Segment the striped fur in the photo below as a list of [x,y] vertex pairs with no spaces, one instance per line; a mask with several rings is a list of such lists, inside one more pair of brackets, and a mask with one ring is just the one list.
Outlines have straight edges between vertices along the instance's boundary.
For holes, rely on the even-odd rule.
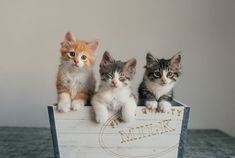
[[146,54],[146,63],[144,76],[142,81],[138,89],[139,99],[139,101],[138,105],[141,106],[146,106],[150,108],[157,108],[160,110],[165,111],[169,110],[170,103],[172,102],[173,98],[173,89],[174,85],[180,76],[181,74],[181,65],[180,63],[181,59],[181,55],[178,53],[171,58],[169,59],[158,59],[154,57],[153,57],[151,53]]

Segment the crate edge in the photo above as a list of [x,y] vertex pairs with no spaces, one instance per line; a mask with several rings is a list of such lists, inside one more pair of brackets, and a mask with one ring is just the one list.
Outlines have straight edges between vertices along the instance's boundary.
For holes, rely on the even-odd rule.
[[48,112],[49,118],[50,128],[52,139],[53,145],[53,149],[55,158],[60,158],[58,143],[56,129],[54,114],[54,111],[53,106],[48,106]]
[[184,154],[184,150],[186,142],[187,135],[188,125],[189,119],[190,107],[182,103],[177,101],[179,103],[183,105],[185,110],[184,109],[184,113],[182,123],[180,138],[178,150],[178,154],[177,158],[183,158]]

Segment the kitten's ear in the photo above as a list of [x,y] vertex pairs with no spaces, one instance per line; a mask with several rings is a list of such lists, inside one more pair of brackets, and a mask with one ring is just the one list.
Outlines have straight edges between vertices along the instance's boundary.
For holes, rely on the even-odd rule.
[[135,58],[132,58],[126,62],[124,68],[124,73],[130,78],[132,78],[133,74],[135,74],[136,70],[136,66],[137,62]]
[[183,53],[179,52],[173,56],[170,60],[172,65],[178,68],[181,68],[181,58],[182,54]]
[[148,52],[146,56],[146,64],[145,68],[151,67],[152,65],[158,61],[159,60],[155,59],[153,55],[149,52]]
[[93,51],[94,53],[97,48],[99,44],[98,40],[93,40],[95,41],[92,41],[88,43],[88,47],[89,47],[91,51],[92,49],[92,53]]
[[105,51],[103,55],[103,57],[100,64],[100,67],[103,67],[111,63],[115,62],[114,58],[112,57],[108,51]]
[[64,41],[75,42],[76,40],[75,36],[70,32],[68,32],[65,34]]

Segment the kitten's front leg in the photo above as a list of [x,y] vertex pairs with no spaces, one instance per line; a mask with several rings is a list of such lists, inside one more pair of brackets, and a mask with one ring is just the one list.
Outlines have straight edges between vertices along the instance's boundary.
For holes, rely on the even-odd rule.
[[145,104],[143,105],[150,109],[156,109],[158,105],[158,103],[155,98],[154,94],[148,90],[143,82],[142,82],[138,90],[139,94],[139,102],[140,106],[144,106],[141,104]]
[[107,121],[108,119],[108,110],[104,103],[99,103],[101,102],[97,101],[95,97],[94,97],[91,102],[94,110],[95,112],[96,118],[96,122],[99,123],[103,123]]
[[171,103],[173,99],[173,94],[171,90],[171,93],[167,94],[169,95],[164,95],[160,97],[158,101],[159,101],[159,110],[163,112],[169,112],[171,109]]
[[152,101],[146,101],[146,103],[145,104],[147,108],[152,109],[156,109],[158,106],[158,102],[154,100]]
[[76,111],[82,109],[86,103],[86,101],[81,99],[76,99],[78,100],[73,100],[72,103],[72,110]]
[[62,112],[66,112],[70,111],[71,101],[70,95],[67,93],[61,93],[59,94],[58,95],[58,111]]
[[133,97],[131,97],[125,104],[122,108],[122,120],[126,122],[128,122],[133,121],[135,117],[135,113],[137,105]]
[[87,101],[89,96],[87,92],[88,91],[83,90],[77,94],[72,102],[72,109],[75,111],[83,108],[85,105]]
[[165,113],[170,111],[171,109],[171,103],[167,101],[163,100],[162,99],[159,103],[159,110]]

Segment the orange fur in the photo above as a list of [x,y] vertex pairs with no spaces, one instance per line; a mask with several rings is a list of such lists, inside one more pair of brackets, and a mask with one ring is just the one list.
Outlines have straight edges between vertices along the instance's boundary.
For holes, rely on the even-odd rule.
[[82,53],[86,55],[87,56],[87,60],[85,62],[87,66],[91,66],[93,65],[95,60],[95,56],[93,50],[90,49],[88,45],[89,45],[89,42],[84,41],[80,40],[77,40],[73,42],[66,42],[68,41],[62,42],[61,55],[66,57],[73,61],[75,60],[75,57],[70,57],[68,54],[69,51],[75,51],[75,52],[77,56],[81,54]]
[[[70,32],[69,32],[65,35],[65,39],[61,44],[61,62],[57,76],[57,80],[56,84],[57,92],[58,96],[63,95],[63,93],[65,93],[69,94],[69,101],[71,98],[71,103],[75,100],[82,100],[86,103],[89,102],[89,101],[95,90],[96,81],[92,70],[92,67],[95,61],[95,51],[98,46],[98,41],[94,41],[88,42],[81,40],[76,40]],[[63,105],[64,101],[61,102],[60,97],[58,97],[58,109],[61,111],[68,111],[68,107],[65,107],[65,105]],[[83,67],[87,70],[85,72],[89,74],[88,76],[84,78],[84,71],[80,71],[80,67],[72,66],[71,67],[71,63],[74,63],[74,65],[80,65],[79,61],[82,62],[82,69]],[[71,50],[72,51],[76,53],[74,57],[70,55]],[[80,58],[83,54],[87,57],[84,59]],[[68,61],[71,61],[68,67]],[[78,77],[83,74],[83,77]],[[68,99],[66,100],[65,98],[65,101],[68,101]]]
[[56,86],[57,90],[57,94],[65,93],[69,93],[70,94],[69,88],[63,84],[63,82],[58,79],[57,78]]
[[89,92],[85,89],[84,89],[79,92],[77,94],[74,99],[75,100],[79,99],[87,101],[85,100],[88,100],[89,96]]

